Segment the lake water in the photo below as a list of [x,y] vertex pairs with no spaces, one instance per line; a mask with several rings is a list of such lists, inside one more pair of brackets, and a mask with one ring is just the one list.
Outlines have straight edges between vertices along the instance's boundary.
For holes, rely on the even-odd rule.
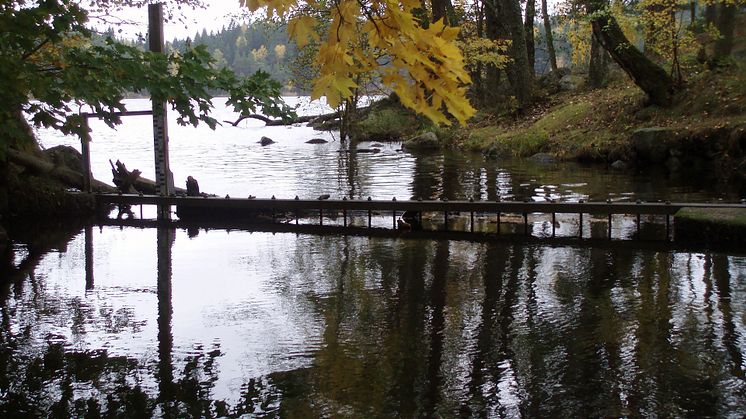
[[[141,229],[129,227],[67,226],[29,233],[16,244],[0,292],[0,416],[58,415],[67,417],[118,412],[134,416],[375,417],[425,417],[744,416],[746,412],[746,257],[743,252],[684,251],[664,244],[533,244],[499,240],[483,242],[354,237],[230,230]],[[302,127],[262,127],[259,121],[214,130],[170,126],[172,169],[179,186],[189,174],[197,178],[203,191],[221,194],[313,198],[325,192],[335,197],[501,199],[731,201],[739,199],[739,190],[719,186],[702,176],[671,178],[660,173],[622,172],[573,164],[545,165],[514,161],[486,161],[480,156],[455,153],[415,155],[399,151],[400,144],[384,144],[379,153],[339,153],[344,146],[333,135]],[[92,123],[94,176],[109,180],[109,159],[119,159],[152,178],[152,141],[148,117],[128,119],[118,132]],[[44,145],[75,144],[75,140],[42,131]],[[256,143],[264,135],[278,142],[265,148]],[[324,145],[305,144],[311,137],[330,140]],[[130,109],[147,107],[147,101],[130,101]],[[568,234],[574,234],[572,220],[562,220]],[[221,107],[217,119],[235,118]],[[624,221],[614,226],[624,233]]]

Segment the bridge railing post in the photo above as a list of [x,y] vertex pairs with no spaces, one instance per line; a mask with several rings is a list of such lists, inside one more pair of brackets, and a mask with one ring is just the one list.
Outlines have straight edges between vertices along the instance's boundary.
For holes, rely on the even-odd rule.
[[82,124],[83,132],[81,136],[81,151],[84,169],[83,172],[83,192],[92,193],[92,181],[91,164],[90,145],[91,139],[88,121],[88,116],[83,116],[83,122]]

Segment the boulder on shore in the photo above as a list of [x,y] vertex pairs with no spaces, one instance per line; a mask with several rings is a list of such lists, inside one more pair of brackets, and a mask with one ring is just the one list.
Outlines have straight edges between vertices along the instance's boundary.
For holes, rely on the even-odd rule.
[[328,143],[328,141],[324,139],[320,138],[314,138],[305,142],[308,144],[324,144]]
[[584,87],[585,83],[585,79],[579,75],[568,74],[560,78],[559,83],[560,90],[567,91],[574,91]]
[[403,143],[402,148],[408,150],[428,150],[440,148],[440,144],[437,135],[433,132],[427,132],[408,140]]
[[676,139],[677,134],[673,129],[657,127],[646,128],[638,129],[633,132],[631,138],[633,148],[637,154],[638,159],[654,163],[660,163],[665,161],[669,156],[669,150],[671,147],[671,142]]
[[260,146],[265,146],[276,143],[275,142],[275,141],[268,137],[264,136],[263,136],[258,143],[262,145]]
[[82,154],[74,148],[70,146],[59,145],[43,151],[56,166],[60,166],[68,168],[79,173],[84,173],[84,167]]

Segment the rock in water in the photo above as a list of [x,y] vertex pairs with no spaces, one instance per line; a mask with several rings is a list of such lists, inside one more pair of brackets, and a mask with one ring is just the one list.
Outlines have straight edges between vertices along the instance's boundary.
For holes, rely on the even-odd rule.
[[552,155],[545,153],[536,153],[530,157],[530,159],[536,162],[544,164],[548,164],[555,163],[556,159]]
[[260,138],[259,144],[260,142],[261,146],[266,146],[275,143],[271,138],[264,136]]
[[311,144],[323,144],[328,143],[328,141],[321,138],[313,138],[313,139],[306,141],[306,143]]
[[648,128],[643,128],[633,131],[631,138],[633,148],[639,160],[655,163],[660,163],[665,161],[669,156],[672,145],[676,143],[676,138],[677,134],[674,129],[663,127],[652,127]]
[[199,187],[197,180],[192,177],[193,176],[188,176],[186,182],[187,196],[200,196],[200,192]]
[[318,200],[325,200],[330,198],[330,195],[328,194],[323,194],[318,197]]
[[402,148],[408,150],[413,150],[436,149],[440,147],[440,143],[436,134],[432,132],[426,132],[403,143]]

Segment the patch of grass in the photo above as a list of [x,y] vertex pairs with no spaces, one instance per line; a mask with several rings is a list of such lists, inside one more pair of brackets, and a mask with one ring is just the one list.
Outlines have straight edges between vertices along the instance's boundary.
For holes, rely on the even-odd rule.
[[678,218],[684,218],[699,221],[725,225],[742,227],[746,228],[746,209],[736,208],[713,209],[711,208],[704,209],[698,208],[685,207],[678,211],[675,216]]
[[624,153],[623,147],[615,145],[616,136],[609,126],[620,125],[617,120],[629,118],[627,113],[620,114],[619,110],[634,105],[636,100],[634,91],[628,89],[604,90],[602,95],[595,94],[566,95],[558,100],[561,104],[550,107],[535,117],[512,124],[491,125],[470,129],[463,144],[466,148],[483,151],[492,156],[526,157],[539,152],[549,152],[563,158],[577,158],[591,160],[608,159],[611,153],[614,157]]

